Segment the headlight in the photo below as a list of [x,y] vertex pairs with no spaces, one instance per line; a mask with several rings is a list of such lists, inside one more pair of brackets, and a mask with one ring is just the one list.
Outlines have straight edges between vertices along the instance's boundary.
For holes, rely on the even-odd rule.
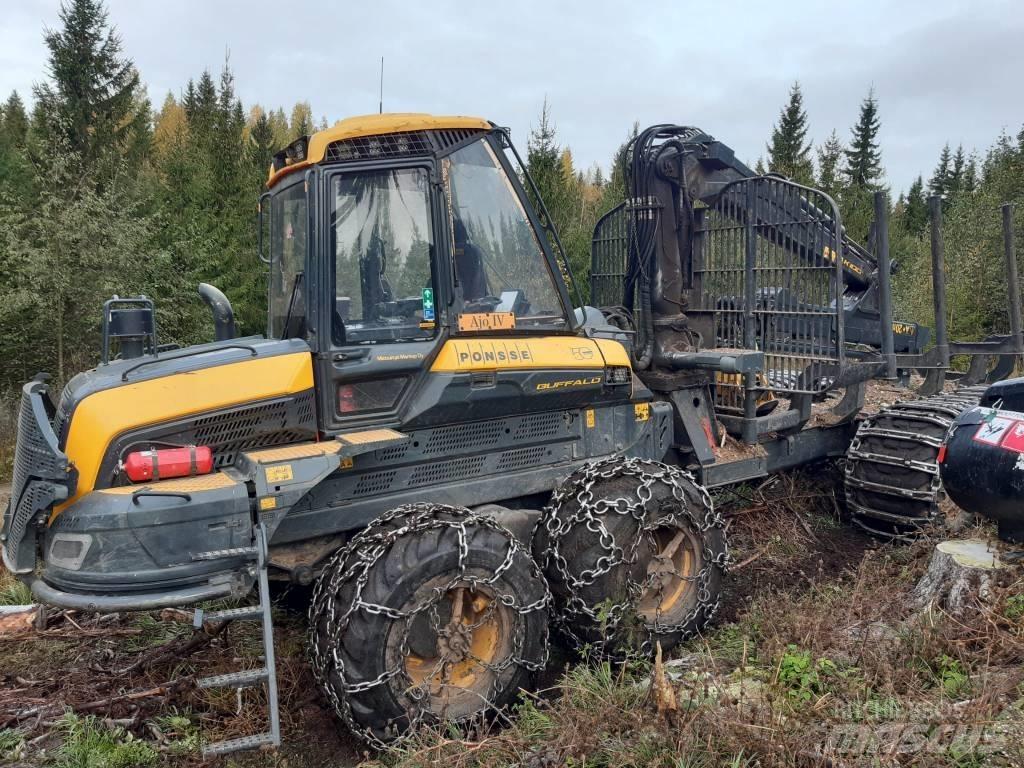
[[605,369],[605,384],[608,386],[625,386],[631,384],[631,369],[626,366],[612,366]]

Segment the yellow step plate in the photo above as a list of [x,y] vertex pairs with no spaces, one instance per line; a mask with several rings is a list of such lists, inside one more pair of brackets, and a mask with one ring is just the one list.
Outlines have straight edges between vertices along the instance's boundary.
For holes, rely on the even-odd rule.
[[409,436],[395,430],[383,428],[369,430],[338,435],[336,439],[341,447],[341,454],[343,466],[346,460],[358,455],[405,442],[411,439]]
[[264,464],[295,460],[304,458],[337,454],[342,447],[335,442],[309,442],[255,451],[245,451],[245,455],[255,463]]
[[186,493],[218,489],[240,484],[238,481],[221,472],[216,472],[211,474],[189,477],[185,477],[153,482],[102,489],[98,492],[109,494],[131,494],[144,489],[148,491]]
[[391,429],[383,428],[372,430],[350,433],[337,436],[337,440],[345,445],[358,446],[363,446],[372,443],[402,441],[409,439],[407,435]]

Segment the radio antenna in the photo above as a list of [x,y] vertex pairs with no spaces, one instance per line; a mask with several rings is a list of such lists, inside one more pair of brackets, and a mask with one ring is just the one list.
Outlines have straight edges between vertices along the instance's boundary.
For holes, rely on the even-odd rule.
[[382,114],[383,112],[383,85],[384,63],[384,55],[381,58],[380,71],[379,100],[379,113]]

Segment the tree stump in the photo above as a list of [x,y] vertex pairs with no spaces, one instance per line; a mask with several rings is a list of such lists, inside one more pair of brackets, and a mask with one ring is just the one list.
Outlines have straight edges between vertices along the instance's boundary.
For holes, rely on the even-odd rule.
[[912,595],[913,602],[920,608],[938,607],[953,615],[963,616],[989,597],[991,588],[1007,567],[986,541],[978,539],[945,540],[936,546],[925,574],[916,585]]

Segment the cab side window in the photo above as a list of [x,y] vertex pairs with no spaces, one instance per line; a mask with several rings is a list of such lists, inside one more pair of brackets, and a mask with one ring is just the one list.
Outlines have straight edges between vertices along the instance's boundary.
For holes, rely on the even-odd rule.
[[331,184],[332,214],[330,231],[335,271],[335,300],[332,324],[332,337],[335,345],[416,340],[434,338],[436,322],[431,257],[433,247],[427,170],[415,168],[342,174],[334,176]]

